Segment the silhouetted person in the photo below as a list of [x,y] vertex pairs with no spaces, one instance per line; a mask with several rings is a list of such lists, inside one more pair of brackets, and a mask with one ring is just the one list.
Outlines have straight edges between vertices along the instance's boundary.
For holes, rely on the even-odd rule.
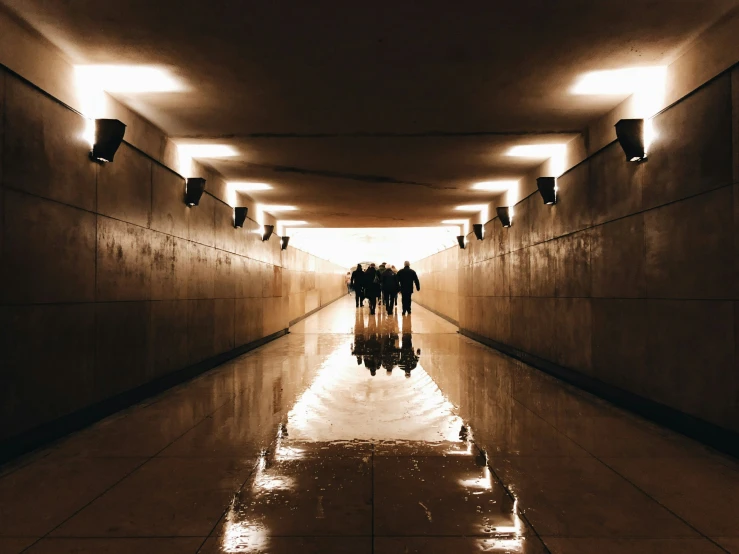
[[370,314],[373,315],[375,314],[377,300],[380,290],[380,280],[379,275],[374,263],[373,262],[364,274],[364,281],[365,295],[369,302]]
[[399,271],[397,275],[400,291],[402,295],[402,311],[403,315],[411,313],[411,299],[413,292],[413,287],[415,283],[416,290],[420,291],[420,285],[418,277],[415,271],[410,268],[410,262],[406,261],[404,263],[404,268]]
[[398,290],[398,281],[396,273],[390,268],[386,268],[382,275],[381,282],[382,280],[382,289],[385,306],[388,315],[392,315]]
[[364,298],[364,273],[361,264],[358,264],[356,270],[351,274],[350,285],[354,288],[355,294],[356,308],[363,306]]
[[384,291],[382,288],[382,281],[383,275],[386,269],[386,263],[382,262],[377,269],[380,281],[380,283],[381,287],[379,292],[379,296],[381,303],[384,303]]

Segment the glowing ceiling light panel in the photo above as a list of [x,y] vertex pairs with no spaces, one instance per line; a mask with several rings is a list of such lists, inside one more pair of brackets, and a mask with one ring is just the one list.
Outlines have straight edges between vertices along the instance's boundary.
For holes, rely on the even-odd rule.
[[244,182],[228,182],[228,187],[239,192],[252,192],[270,190],[274,187],[266,183]]
[[203,158],[216,158],[237,156],[238,152],[231,146],[222,144],[179,144],[178,147],[179,152],[194,159]]
[[598,71],[591,72],[581,76],[571,90],[572,94],[583,95],[619,96],[632,95],[628,117],[644,119],[644,133],[645,151],[649,149],[650,144],[657,138],[651,119],[656,113],[664,107],[666,90],[667,74],[667,66],[653,66],[649,67],[637,67]]
[[650,67],[637,67],[595,71],[582,75],[571,89],[571,94],[584,95],[604,95],[621,96],[656,87],[662,89],[666,76],[667,66],[652,66]]
[[517,185],[518,181],[512,180],[498,180],[496,181],[487,181],[473,184],[472,189],[475,190],[500,193],[500,192],[504,192]]
[[242,192],[246,192],[263,191],[272,189],[271,185],[264,183],[238,182],[227,182],[227,202],[233,207],[237,205],[238,199],[237,193]]
[[270,213],[274,212],[295,211],[298,209],[294,206],[282,205],[262,205],[261,208],[264,211]]
[[288,227],[301,226],[308,225],[308,221],[296,220],[281,220],[279,223],[284,227]]
[[566,144],[529,144],[527,145],[518,145],[511,148],[506,154],[507,156],[544,159],[564,154],[566,150]]
[[[550,158],[550,166],[549,171],[553,176],[558,177],[565,171],[567,148],[567,144],[528,144],[524,145],[518,145],[511,148],[507,151],[506,155],[513,157],[518,157],[544,160]],[[511,187],[508,192],[511,192],[515,187]]]
[[125,93],[129,94],[142,93],[153,93],[180,92],[186,90],[180,81],[171,75],[167,70],[155,66],[135,65],[75,65],[76,80],[83,86],[92,87],[112,93]]
[[463,225],[468,223],[468,219],[453,219],[451,220],[443,220],[441,223],[445,225]]
[[463,205],[455,207],[455,210],[459,211],[478,212],[483,210],[487,208],[487,204],[479,204],[477,205]]

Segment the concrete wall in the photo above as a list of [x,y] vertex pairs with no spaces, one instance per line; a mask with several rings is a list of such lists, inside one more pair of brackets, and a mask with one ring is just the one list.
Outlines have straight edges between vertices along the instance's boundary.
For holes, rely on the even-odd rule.
[[204,167],[209,189],[197,207],[187,208],[183,201],[184,179],[158,160],[167,160],[170,142],[162,139],[159,156],[153,158],[124,143],[111,164],[97,166],[88,159],[89,145],[81,138],[85,120],[75,112],[9,72],[0,70],[0,295],[0,440],[10,438],[176,371],[283,330],[290,321],[344,294],[343,269],[295,249],[281,252],[278,237],[262,243],[257,224],[249,219],[244,229],[233,229],[232,208],[225,203],[225,183],[218,175]]
[[[558,205],[545,206],[537,192],[515,206],[512,228],[503,229],[497,219],[487,223],[483,242],[471,237],[467,249],[439,253],[413,265],[420,273],[422,292],[413,298],[459,322],[461,328],[597,379],[730,430],[739,431],[739,68],[726,72],[656,117],[655,126],[659,133],[645,164],[627,163],[617,142],[609,145],[560,177]],[[454,276],[454,259],[458,259],[458,275]]]

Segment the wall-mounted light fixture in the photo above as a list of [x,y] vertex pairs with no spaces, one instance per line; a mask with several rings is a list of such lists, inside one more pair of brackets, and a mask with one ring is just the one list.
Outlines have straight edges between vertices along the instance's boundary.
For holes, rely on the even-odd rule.
[[281,250],[285,250],[287,249],[290,238],[289,236],[282,236],[281,239]]
[[198,205],[206,186],[206,180],[203,178],[188,178],[186,181],[185,204],[190,207]]
[[646,160],[647,156],[645,144],[645,123],[643,119],[622,119],[616,123],[615,128],[618,141],[625,154],[627,161],[634,162],[641,162]]
[[274,231],[274,225],[264,225],[264,229],[262,237],[262,241],[268,241]]
[[477,223],[479,224],[473,224],[473,232],[475,236],[478,240],[483,240],[483,224]]
[[545,204],[550,205],[556,204],[557,200],[557,194],[556,177],[537,177],[537,186]]
[[460,249],[465,249],[465,237],[462,235],[458,236],[457,235],[457,239]]
[[126,125],[116,119],[96,119],[95,124],[94,141],[90,156],[92,160],[102,163],[108,162],[112,162],[115,154],[122,142],[125,132]]
[[247,217],[248,211],[248,207],[234,207],[234,228],[242,228],[245,221]]
[[497,215],[503,227],[511,227],[511,213],[509,207],[497,207],[496,210]]

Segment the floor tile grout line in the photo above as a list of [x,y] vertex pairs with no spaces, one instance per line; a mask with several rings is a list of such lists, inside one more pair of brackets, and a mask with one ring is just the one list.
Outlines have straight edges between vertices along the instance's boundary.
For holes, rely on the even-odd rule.
[[[234,497],[243,491],[244,488],[254,474],[259,464],[259,458],[265,454],[270,452],[272,446],[277,444],[277,437],[274,437],[260,455],[257,455],[257,460],[249,473],[233,495]],[[208,535],[201,544],[195,554],[200,553],[208,539],[212,537],[214,532],[223,519],[228,510],[228,505],[221,513]]]
[[[490,459],[484,449],[481,448],[477,443],[473,441],[474,446],[479,452],[485,456],[485,465],[506,493],[506,494],[514,503],[517,499],[513,492],[504,482],[495,470],[489,464]],[[549,550],[538,531],[527,517],[520,507],[517,514],[525,523],[539,540],[545,549],[545,554],[551,554]]]
[[144,456],[145,460],[112,484],[66,518],[21,551],[22,554],[41,541],[46,538],[52,533],[77,515],[115,487],[154,459],[167,448],[197,426],[216,410],[224,405],[228,401],[226,400],[216,408],[205,416],[199,421],[169,442],[161,449],[148,458]]
[[[165,391],[156,397],[150,401],[144,401],[114,413],[103,419],[96,422],[92,425],[64,436],[46,445],[41,449],[30,452],[23,458],[11,461],[17,465],[12,468],[5,468],[6,472],[0,467],[0,481],[11,475],[19,470],[27,467],[32,464],[41,462],[47,459],[62,442],[79,433],[89,430],[111,418],[118,419],[124,419],[131,416],[135,413],[155,405],[166,398],[169,393],[178,392],[178,387],[188,384],[184,383],[176,388]],[[86,458],[101,459],[140,458],[147,456],[120,456],[106,455],[104,456],[85,456]],[[65,459],[75,458],[80,456],[60,456]],[[207,418],[223,406],[222,404],[206,417]],[[238,395],[241,391],[230,393],[234,397]],[[131,412],[126,414],[122,412]]]
[[730,554],[729,551],[711,539],[711,537],[705,534],[693,525],[636,484],[609,465],[605,461],[585,447],[577,441],[562,431],[555,425],[545,419],[539,414],[532,410],[517,398],[511,396],[515,401],[544,422],[561,435],[571,441],[594,459],[613,473],[626,481],[635,489],[664,509],[702,537],[720,548],[721,550]]
[[608,464],[603,460],[601,458],[595,457],[599,462],[615,474],[630,483],[636,489],[662,507],[667,511],[680,520],[704,538],[728,554],[731,552],[718,543],[714,541],[712,537],[702,532],[695,526],[666,506],[660,501],[647,492],[624,475]]
[[[196,551],[196,554],[201,552],[208,539],[215,537],[214,533],[225,516],[228,511],[229,507],[226,506],[215,522],[213,526]],[[259,456],[257,456],[257,460],[249,473],[241,484],[232,496],[235,498],[244,488],[244,487],[254,474],[259,463]],[[272,441],[269,446],[270,446],[275,442]]]

